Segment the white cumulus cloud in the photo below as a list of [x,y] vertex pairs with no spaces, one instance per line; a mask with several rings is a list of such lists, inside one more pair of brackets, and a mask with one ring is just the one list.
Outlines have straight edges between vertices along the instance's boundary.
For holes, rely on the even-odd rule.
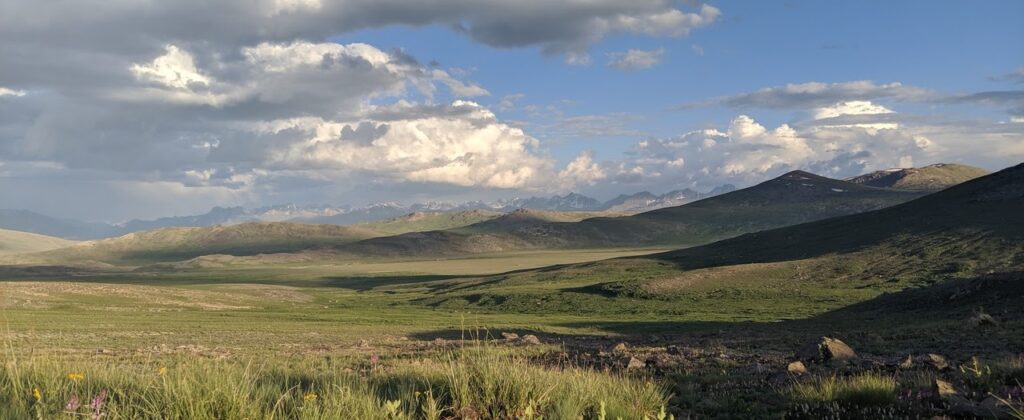
[[610,59],[608,66],[619,70],[628,71],[632,71],[648,69],[660,62],[664,54],[664,49],[660,48],[655,50],[643,50],[631,49],[624,52],[612,53],[609,55]]

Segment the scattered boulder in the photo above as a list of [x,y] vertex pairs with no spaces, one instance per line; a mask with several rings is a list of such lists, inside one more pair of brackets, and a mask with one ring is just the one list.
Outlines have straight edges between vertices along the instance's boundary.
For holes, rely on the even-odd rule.
[[807,344],[798,351],[796,355],[798,360],[811,362],[845,362],[858,358],[853,349],[840,340],[828,337],[821,337],[821,339],[815,342]]
[[500,334],[503,339],[507,341],[514,341],[519,339],[520,337],[519,335],[515,333],[503,332]]
[[617,354],[624,354],[628,352],[628,346],[625,342],[621,342],[613,346],[611,352]]
[[626,365],[626,369],[629,370],[642,369],[646,367],[645,363],[635,357],[630,357]]
[[915,361],[923,364],[928,365],[940,371],[951,369],[950,365],[944,357],[940,355],[932,353],[929,353],[924,355],[919,356]]
[[532,334],[528,334],[523,336],[518,340],[521,345],[538,345],[542,344],[539,338]]
[[807,369],[803,362],[799,361],[790,362],[787,367],[787,371],[791,374],[796,375],[802,375],[807,373]]
[[957,395],[958,393],[953,385],[950,383],[941,379],[935,379],[933,387],[933,392],[940,398],[945,400]]

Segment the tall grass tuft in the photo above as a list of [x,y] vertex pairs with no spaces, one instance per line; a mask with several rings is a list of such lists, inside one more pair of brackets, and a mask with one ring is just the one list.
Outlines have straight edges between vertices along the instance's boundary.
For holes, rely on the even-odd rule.
[[792,386],[789,393],[793,399],[804,402],[813,403],[827,403],[836,402],[861,406],[877,406],[895,403],[896,399],[897,380],[893,377],[869,373],[843,378],[837,378],[836,376],[820,377],[808,382],[799,383]]
[[535,365],[523,354],[507,348],[474,345],[437,354],[424,364],[406,360],[388,361],[385,356],[378,367],[368,370],[358,361],[307,356],[256,363],[232,359],[213,359],[179,355],[160,358],[138,357],[115,358],[107,356],[63,357],[26,356],[6,358],[0,372],[0,419],[46,418],[167,419],[247,418],[252,419],[435,419],[457,417],[504,418],[595,418],[603,406],[608,418],[657,418],[667,401],[665,389],[649,380],[599,372],[574,366],[548,367]]

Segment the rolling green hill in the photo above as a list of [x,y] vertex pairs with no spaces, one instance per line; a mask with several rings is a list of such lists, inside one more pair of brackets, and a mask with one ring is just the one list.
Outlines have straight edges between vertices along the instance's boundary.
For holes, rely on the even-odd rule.
[[46,251],[73,245],[75,241],[67,240],[59,238],[31,233],[4,229],[0,229],[0,255],[10,255]]
[[412,232],[452,229],[486,221],[502,216],[504,213],[486,210],[467,210],[469,211],[445,212],[416,212],[403,216],[387,220],[367,223],[358,225],[383,234],[394,235]]
[[344,251],[359,255],[440,255],[471,252],[490,252],[529,248],[578,248],[667,245],[692,246],[751,232],[883,208],[920,197],[923,193],[869,187],[823,177],[800,171],[795,171],[755,186],[688,204],[624,217],[594,217],[575,222],[554,221],[535,212],[519,212],[460,228],[371,239],[345,246]]
[[72,246],[39,253],[20,255],[15,258],[8,258],[6,262],[20,264],[64,264],[73,262],[94,261],[130,265],[182,260],[211,254],[246,255],[292,252],[308,249],[336,246],[379,235],[376,231],[363,227],[328,225],[314,225],[277,222],[273,223],[255,223],[197,228],[167,228],[134,233],[115,238],[84,242]]
[[976,167],[958,164],[945,164],[941,163],[919,168],[892,169],[873,172],[848,179],[851,182],[867,186],[908,190],[935,191],[950,187],[989,174],[986,170]]
[[171,228],[135,233],[112,239],[87,242],[69,248],[18,256],[14,263],[64,264],[87,261],[134,265],[187,260],[195,257],[218,254],[240,256],[317,250],[317,259],[377,257],[424,257],[537,249],[606,248],[698,245],[751,232],[883,208],[919,197],[924,193],[868,187],[796,171],[752,187],[684,205],[623,217],[585,217],[604,213],[554,212],[522,210],[499,216],[483,211],[444,214],[436,213],[414,214],[390,221],[353,226],[313,225],[286,223],[252,223],[204,228]]
[[[433,286],[436,297],[421,302],[436,306],[474,306],[505,311],[542,311],[569,304],[578,310],[609,311],[631,300],[647,300],[652,310],[693,312],[705,307],[730,313],[773,313],[773,308],[761,306],[793,305],[823,312],[879,297],[876,303],[858,306],[872,311],[895,298],[880,296],[887,292],[933,302],[948,289],[945,283],[971,285],[975,281],[990,281],[991,273],[1010,273],[1005,278],[1018,278],[1024,264],[1024,165],[1020,165],[893,207],[743,235],[701,246],[658,254],[527,271]],[[1024,283],[1009,284],[1003,279],[999,287],[1017,287],[1013,299],[1018,299]],[[908,292],[908,288],[929,287],[928,292]]]

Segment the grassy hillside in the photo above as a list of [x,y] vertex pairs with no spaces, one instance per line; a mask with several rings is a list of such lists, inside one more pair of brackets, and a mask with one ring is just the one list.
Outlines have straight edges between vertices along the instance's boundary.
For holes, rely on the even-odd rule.
[[9,255],[36,252],[45,251],[74,245],[74,241],[48,236],[25,232],[4,229],[0,229],[0,255]]
[[847,181],[867,186],[908,190],[935,191],[947,188],[989,174],[986,170],[972,166],[956,164],[944,164],[940,163],[920,168],[895,169],[878,171],[851,178]]
[[436,285],[435,297],[420,301],[431,306],[470,306],[508,311],[543,311],[568,305],[579,311],[629,310],[631,298],[647,301],[651,310],[671,313],[711,310],[705,317],[720,313],[767,316],[789,306],[806,308],[807,315],[873,298],[884,292],[899,292],[907,288],[942,284],[948,281],[967,281],[992,273],[1016,273],[1024,266],[1024,164],[910,202],[885,209],[753,233],[697,247],[653,255],[572,265]]
[[553,221],[535,212],[519,212],[461,228],[371,239],[347,246],[346,251],[361,255],[440,255],[468,252],[489,252],[528,248],[574,248],[669,245],[680,246],[698,245],[746,233],[883,208],[919,197],[924,193],[868,187],[797,171],[752,187],[677,207],[667,208],[625,217],[595,217],[576,222]]
[[364,227],[286,223],[246,223],[235,225],[194,228],[167,228],[130,234],[115,238],[84,242],[70,247],[9,258],[8,262],[28,264],[39,263],[61,264],[70,262],[93,261],[130,265],[182,260],[210,254],[249,255],[264,253],[292,252],[312,248],[336,246],[375,236],[380,233]]
[[[391,221],[354,226],[312,225],[285,223],[252,223],[204,228],[172,228],[136,233],[117,238],[85,243],[71,248],[21,256],[13,262],[62,264],[74,261],[95,261],[132,265],[185,260],[196,257],[217,254],[241,256],[268,253],[286,253],[311,250],[334,251],[317,253],[316,259],[379,257],[410,257],[415,258],[544,249],[644,247],[659,246],[693,246],[752,232],[886,207],[919,197],[922,193],[868,187],[797,171],[749,188],[680,206],[624,217],[588,217],[600,213],[521,210],[497,217],[488,212],[468,212],[445,214],[414,214]],[[433,227],[448,228],[422,231]]]
[[377,232],[390,235],[395,235],[403,233],[436,230],[443,230],[461,227],[490,220],[503,215],[501,212],[485,210],[469,210],[454,212],[416,212],[400,217],[387,220],[367,223],[359,225]]

